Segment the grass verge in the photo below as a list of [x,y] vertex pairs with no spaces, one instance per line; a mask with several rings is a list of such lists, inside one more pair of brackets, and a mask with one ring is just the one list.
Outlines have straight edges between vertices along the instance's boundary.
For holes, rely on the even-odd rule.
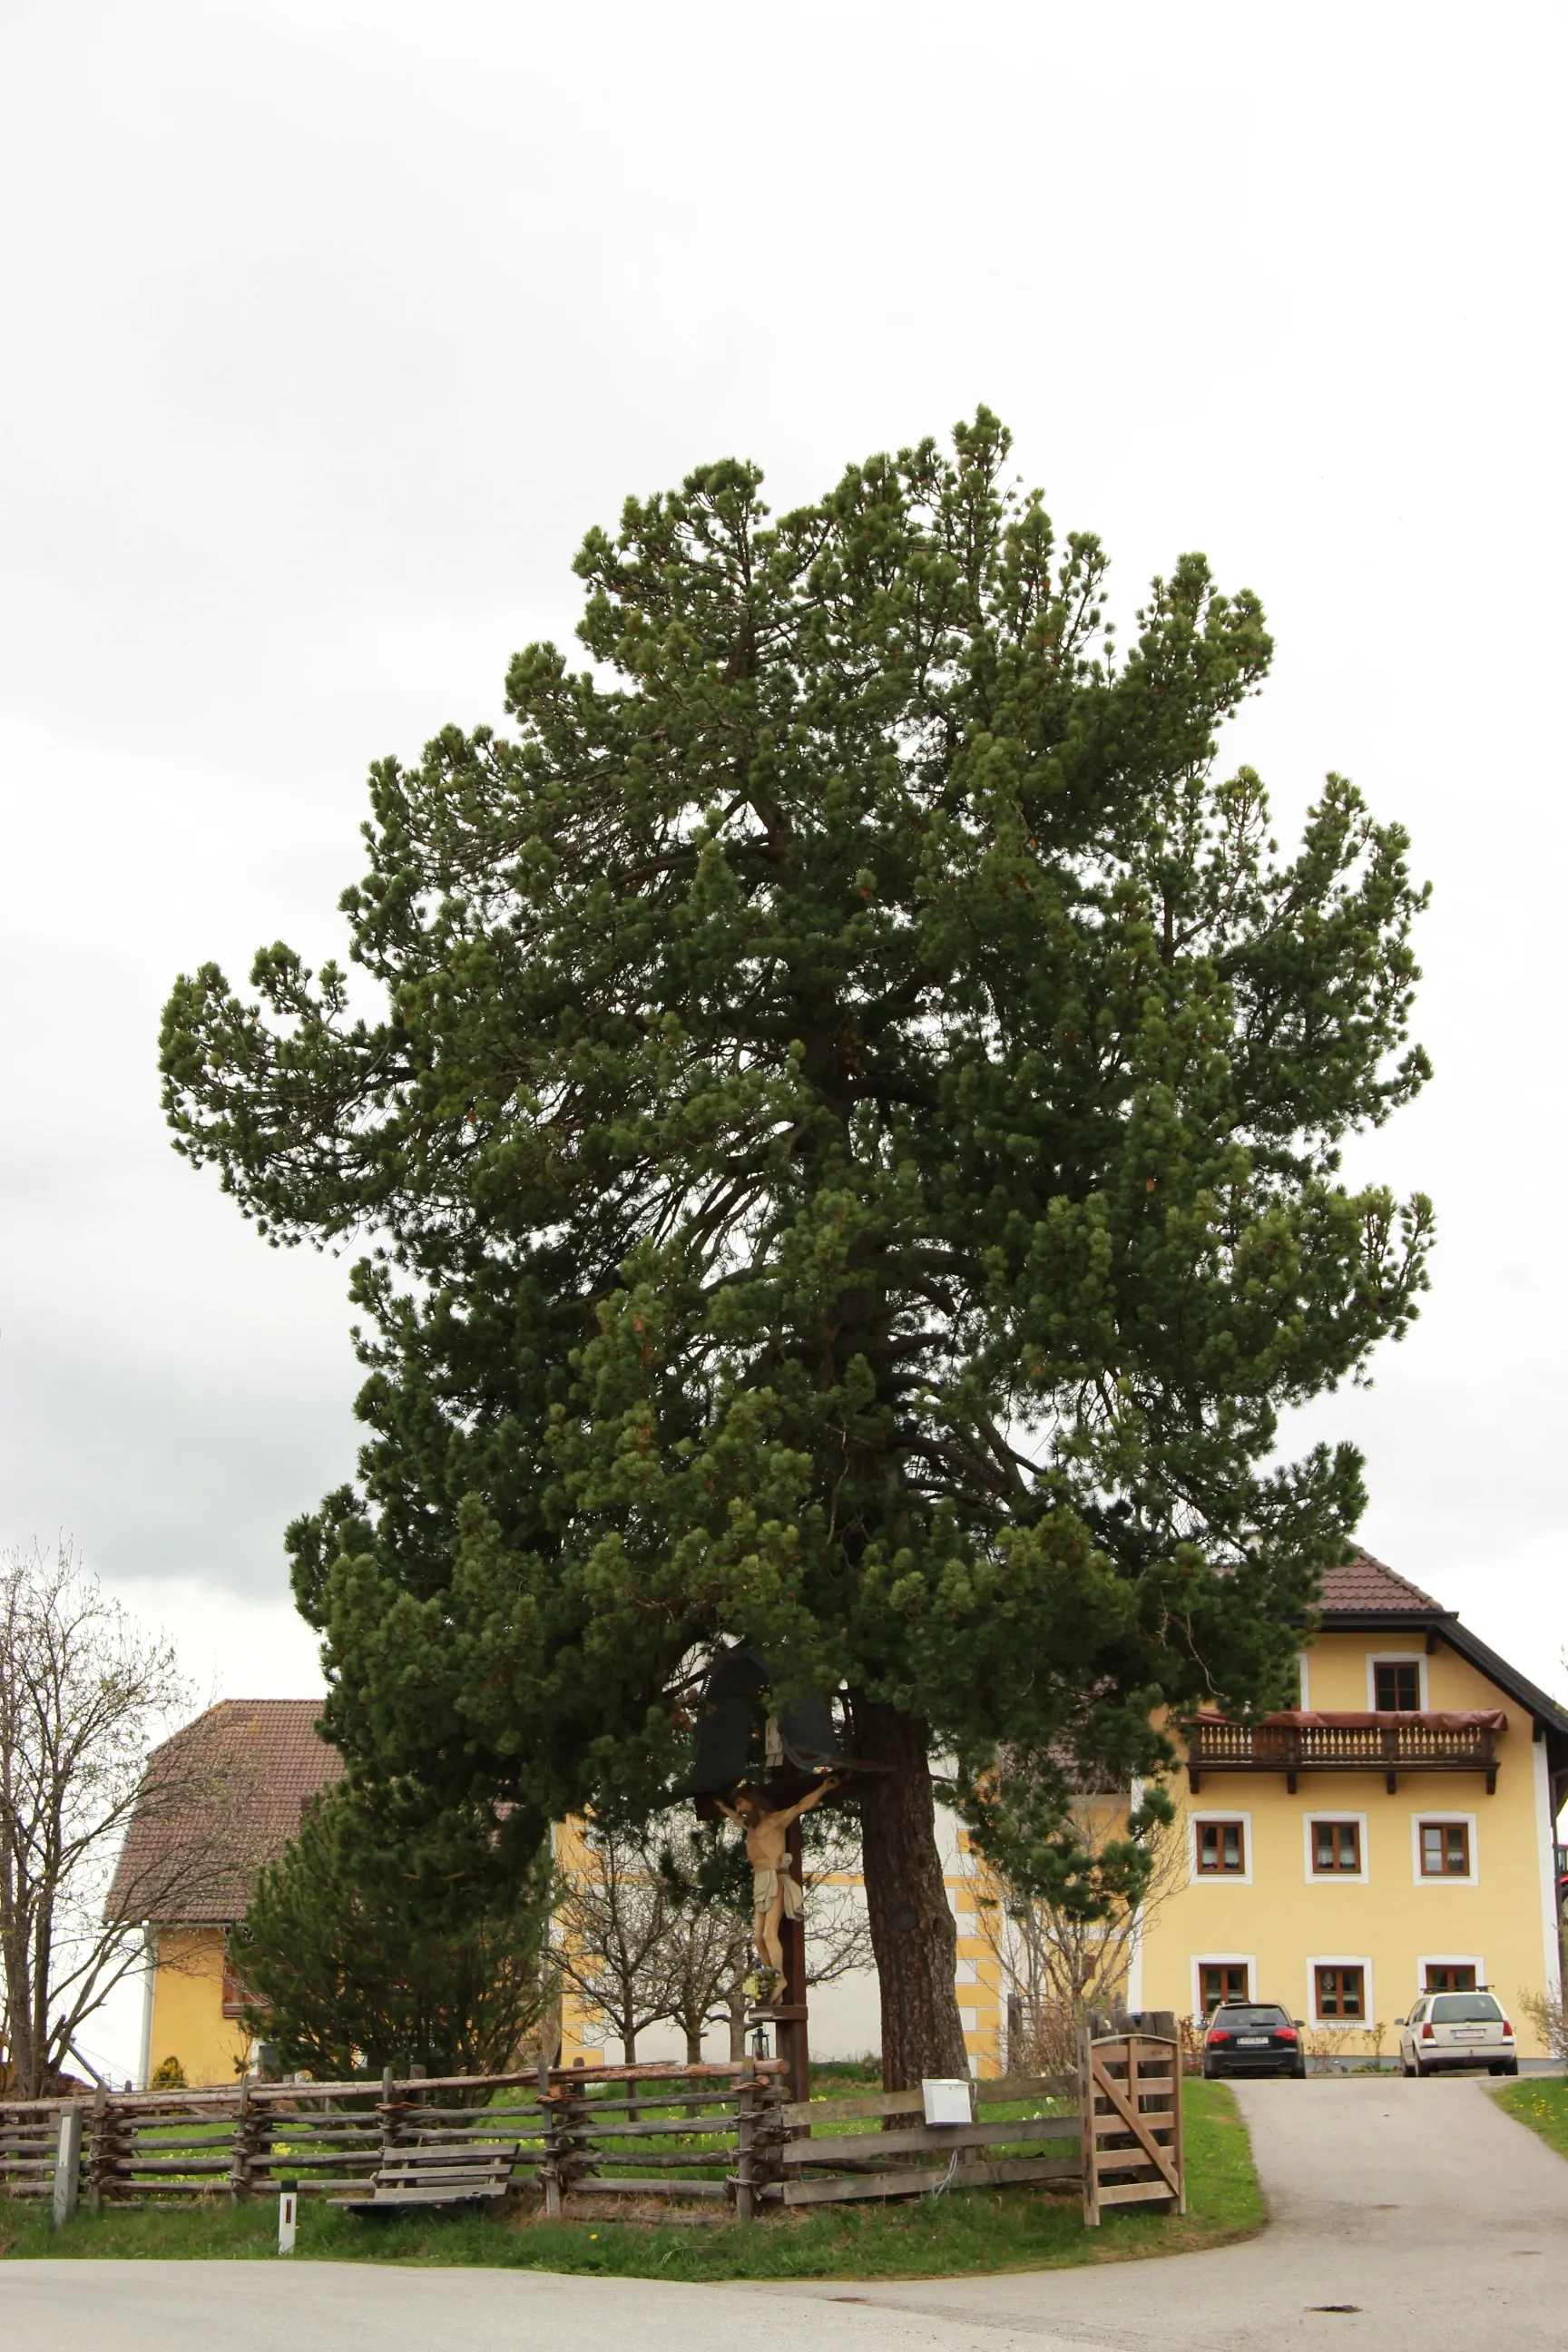
[[1492,2090],[1492,2095],[1509,2114],[1532,2130],[1558,2153],[1568,2158],[1568,2077],[1524,2076]]
[[[297,2259],[472,2265],[684,2280],[905,2277],[1059,2267],[1193,2251],[1245,2238],[1262,2225],[1264,2211],[1246,2132],[1228,2085],[1190,2080],[1184,2087],[1189,2211],[1184,2219],[1125,2210],[1110,2212],[1098,2231],[1085,2231],[1077,2200],[1025,2189],[973,2191],[898,2204],[808,2210],[742,2227],[629,2223],[612,2220],[550,2222],[526,2210],[514,2215],[450,2214],[373,2222],[308,2202],[301,2212]],[[0,2200],[0,2252],[12,2258],[275,2259],[276,2212],[270,2199],[238,2208],[216,2198],[209,2207],[81,2214],[57,2235],[46,2210]]]

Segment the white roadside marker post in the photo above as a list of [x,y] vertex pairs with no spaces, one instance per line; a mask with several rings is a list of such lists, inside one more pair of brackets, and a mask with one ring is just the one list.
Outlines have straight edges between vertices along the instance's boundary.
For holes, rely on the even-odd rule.
[[297,2223],[298,2181],[284,2179],[279,2183],[279,2237],[278,2251],[279,2255],[291,2255],[295,2248]]
[[78,2102],[62,2106],[59,2120],[56,2166],[53,2182],[52,2212],[54,2229],[59,2230],[74,2216],[78,2206],[79,2176],[82,2137],[82,2107]]

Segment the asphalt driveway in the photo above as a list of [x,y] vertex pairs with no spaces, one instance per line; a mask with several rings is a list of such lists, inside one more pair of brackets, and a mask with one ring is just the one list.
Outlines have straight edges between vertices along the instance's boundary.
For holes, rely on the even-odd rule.
[[1272,2219],[1259,2239],[1214,2252],[1051,2273],[900,2284],[706,2287],[514,2273],[299,2263],[19,2263],[0,2265],[0,2347],[79,2352],[776,2352],[792,2344],[828,2352],[1243,2352],[1317,2345],[1376,2346],[1381,2352],[1563,2352],[1568,2346],[1568,2165],[1500,2111],[1476,2082],[1358,2079],[1239,2086]]
[[1019,2343],[1116,2347],[1116,2352],[1260,2352],[1282,2346],[1376,2346],[1383,2352],[1560,2352],[1568,2347],[1568,2164],[1499,2108],[1475,2078],[1404,2082],[1394,2075],[1237,2084],[1270,2214],[1270,2227],[1246,2244],[1205,2253],[1072,2272],[867,2288],[878,2304],[967,2322],[976,2346],[1011,2333]]

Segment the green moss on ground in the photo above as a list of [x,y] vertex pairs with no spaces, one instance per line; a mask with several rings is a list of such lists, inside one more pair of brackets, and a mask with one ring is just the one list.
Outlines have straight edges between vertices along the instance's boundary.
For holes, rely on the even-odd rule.
[[[1231,2242],[1260,2228],[1265,2214],[1244,2127],[1228,2085],[1190,2080],[1184,2086],[1189,2210],[1184,2219],[1125,2210],[1110,2212],[1098,2231],[1084,2230],[1077,2200],[1026,2189],[968,2191],[894,2205],[820,2209],[741,2226],[638,2223],[610,2219],[552,2223],[528,2210],[505,2217],[459,2212],[375,2222],[305,2201],[295,2259],[472,2265],[685,2280],[905,2277],[1059,2267],[1193,2251]],[[0,2252],[14,2258],[275,2259],[276,2210],[270,2199],[239,2208],[216,2198],[210,2206],[81,2214],[58,2235],[31,2201],[0,2204]]]

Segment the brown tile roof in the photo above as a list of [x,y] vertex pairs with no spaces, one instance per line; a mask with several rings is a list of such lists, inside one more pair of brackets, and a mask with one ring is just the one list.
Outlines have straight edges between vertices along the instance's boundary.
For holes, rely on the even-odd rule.
[[1349,1563],[1325,1571],[1321,1591],[1321,1608],[1325,1617],[1340,1614],[1408,1613],[1446,1614],[1442,1604],[1366,1552],[1358,1550]]
[[106,1906],[109,1916],[153,1918],[162,1924],[227,1923],[244,1916],[261,1864],[279,1857],[296,1832],[307,1801],[342,1774],[342,1759],[315,1731],[318,1700],[232,1700],[215,1706],[153,1752]]

